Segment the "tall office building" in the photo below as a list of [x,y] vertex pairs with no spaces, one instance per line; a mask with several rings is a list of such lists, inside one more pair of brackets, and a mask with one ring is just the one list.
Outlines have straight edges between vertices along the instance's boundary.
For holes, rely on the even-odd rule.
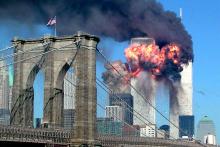
[[[214,136],[216,135],[214,122],[210,119],[209,120],[208,116],[204,116],[199,122],[197,128],[196,139],[202,141],[203,143],[205,136],[210,135],[214,135]],[[205,141],[204,143],[206,143]]]
[[181,115],[180,117],[179,115],[179,127],[180,129],[179,133],[179,137],[182,138],[187,136],[188,138],[192,138],[194,135],[194,116],[185,115]]
[[75,93],[76,79],[76,75],[74,73],[72,67],[66,74],[64,80],[64,109],[75,109]]
[[113,121],[117,121],[122,122],[124,119],[124,115],[123,111],[122,106],[106,106],[106,117],[109,118],[113,119]]
[[76,77],[72,68],[66,73],[64,80],[64,112],[64,128],[68,129],[72,129],[73,128],[75,113],[75,91],[76,81]]
[[118,121],[115,121],[111,118],[97,118],[96,125],[97,133],[100,135],[109,135],[118,136],[122,136],[122,129],[123,123]]
[[[131,85],[135,88],[131,88],[131,94],[133,97],[133,108],[135,112],[133,112],[134,116],[133,117],[133,124],[136,125],[145,125],[149,121],[153,124],[155,124],[156,123],[155,118],[155,110],[152,106],[156,107],[155,106],[155,99],[156,83],[154,79],[152,77],[150,73],[146,72],[140,72],[138,76],[139,77],[133,78],[131,80]],[[152,38],[140,37],[138,38],[132,38],[131,40],[131,44],[155,44],[155,42]],[[140,119],[140,115],[144,117]]]
[[[9,109],[9,80],[8,71],[7,67],[3,68],[1,68],[0,71],[0,124],[9,125],[10,114]],[[5,63],[2,59],[0,62],[0,67],[1,67],[5,66]]]
[[131,94],[127,93],[120,93],[118,94],[110,94],[109,97],[109,105],[112,106],[121,106],[124,112],[123,111],[124,115],[124,120],[122,120],[131,125],[133,124],[133,96]]
[[[170,91],[170,120],[173,124],[170,123],[170,136],[177,138],[179,137],[179,116],[184,115],[193,115],[192,108],[192,103],[193,87],[192,82],[193,84],[192,70],[192,63],[191,61],[188,65],[184,65],[183,70],[180,74],[181,74],[181,81],[179,81],[171,82]],[[174,123],[175,125],[175,126],[173,125]]]
[[74,120],[75,116],[75,109],[64,109],[64,128],[67,129],[73,129]]

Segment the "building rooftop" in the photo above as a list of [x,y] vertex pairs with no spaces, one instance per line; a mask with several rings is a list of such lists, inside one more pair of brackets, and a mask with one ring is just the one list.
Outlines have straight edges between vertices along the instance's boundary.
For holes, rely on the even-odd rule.
[[201,122],[209,122],[213,123],[214,122],[210,119],[209,118],[208,116],[204,116],[200,121]]

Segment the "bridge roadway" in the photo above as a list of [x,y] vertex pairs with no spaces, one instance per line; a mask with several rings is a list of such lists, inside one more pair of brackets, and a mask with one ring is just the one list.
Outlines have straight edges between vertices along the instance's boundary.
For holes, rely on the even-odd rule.
[[[38,129],[30,128],[19,127],[7,126],[0,126],[0,144],[9,143],[7,142],[15,143],[40,144],[44,144],[44,146],[66,146],[66,147],[70,146],[71,131],[70,130],[58,129],[48,129],[42,128]],[[169,147],[197,147],[206,146],[196,143],[187,141],[173,140],[156,138],[138,137],[127,137],[109,136],[99,135],[101,136],[97,136],[97,140],[101,143],[102,146],[111,147]]]

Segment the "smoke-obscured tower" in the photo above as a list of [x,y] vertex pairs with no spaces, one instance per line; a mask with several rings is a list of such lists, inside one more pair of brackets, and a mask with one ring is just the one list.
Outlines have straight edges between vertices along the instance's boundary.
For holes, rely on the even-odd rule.
[[[133,97],[133,103],[134,101],[133,107],[134,111],[133,122],[134,125],[145,125],[149,123],[150,122],[153,124],[155,124],[155,111],[152,106],[155,106],[155,91],[156,83],[154,79],[152,78],[150,73],[143,71],[144,72],[140,72],[138,76],[134,78],[131,79],[131,85],[135,88],[131,88],[131,94]],[[132,38],[131,40],[131,44],[148,44],[155,43],[153,39],[149,38]],[[131,64],[134,65],[135,65],[135,63]],[[145,120],[147,119],[148,121]]]
[[179,115],[192,115],[192,94],[193,90],[192,81],[192,62],[189,62],[189,64],[183,66],[183,70],[181,73],[181,81],[171,82],[170,91],[170,121],[176,125],[170,124],[170,136],[177,138],[179,137],[179,131],[182,131],[177,128],[178,126],[179,128]]

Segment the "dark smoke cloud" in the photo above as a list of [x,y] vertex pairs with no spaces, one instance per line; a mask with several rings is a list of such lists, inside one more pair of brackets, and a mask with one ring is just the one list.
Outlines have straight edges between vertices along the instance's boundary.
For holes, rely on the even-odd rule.
[[191,37],[187,32],[178,17],[172,12],[164,10],[161,4],[160,4],[154,0],[0,0],[0,15],[1,21],[7,19],[15,19],[24,23],[31,24],[46,24],[49,18],[55,15],[57,16],[57,27],[60,34],[72,34],[79,30],[85,31],[100,36],[108,36],[120,41],[130,40],[131,37],[144,36],[153,37],[160,46],[171,42],[175,42],[181,45],[182,49],[182,61],[186,63],[193,58],[192,44]]

